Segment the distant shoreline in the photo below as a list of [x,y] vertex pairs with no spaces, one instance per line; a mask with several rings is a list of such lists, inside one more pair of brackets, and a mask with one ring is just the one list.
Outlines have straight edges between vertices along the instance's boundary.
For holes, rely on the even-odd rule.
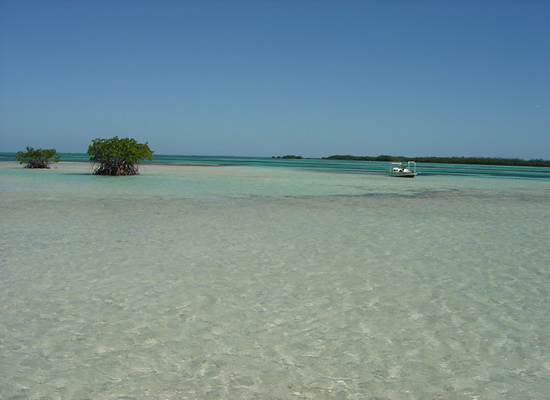
[[512,159],[508,158],[471,157],[410,157],[383,155],[374,157],[368,156],[338,155],[328,156],[321,159],[334,160],[359,161],[396,162],[402,162],[410,160],[423,163],[465,164],[478,165],[493,165],[516,166],[550,167],[550,160],[537,159],[525,160],[516,158]]

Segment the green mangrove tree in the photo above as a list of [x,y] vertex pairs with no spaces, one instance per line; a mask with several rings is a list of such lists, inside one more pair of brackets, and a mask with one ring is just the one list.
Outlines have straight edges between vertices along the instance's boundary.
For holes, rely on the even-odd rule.
[[92,156],[90,160],[94,162],[94,174],[103,175],[112,175],[116,176],[123,175],[135,175],[139,174],[139,163],[143,160],[147,159],[151,162],[153,152],[149,148],[148,143],[142,144],[131,138],[124,138],[120,139],[116,136],[108,139],[95,138],[89,147],[87,153]]
[[19,161],[20,164],[26,164],[25,167],[28,168],[50,168],[49,165],[52,162],[58,162],[60,158],[55,149],[35,149],[31,147],[27,146],[25,152],[20,151],[15,154],[15,158]]

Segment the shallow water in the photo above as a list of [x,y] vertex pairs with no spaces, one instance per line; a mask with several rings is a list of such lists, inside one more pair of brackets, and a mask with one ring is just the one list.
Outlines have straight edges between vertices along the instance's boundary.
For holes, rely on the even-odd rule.
[[12,162],[0,163],[1,242],[0,247],[0,397],[10,399],[63,398],[272,399],[545,399],[550,391],[550,233],[549,181],[455,176],[421,176],[415,179],[397,179],[377,174],[353,174],[281,168],[146,166],[139,177],[100,177],[91,175],[88,163],[63,163],[48,171],[27,170]]

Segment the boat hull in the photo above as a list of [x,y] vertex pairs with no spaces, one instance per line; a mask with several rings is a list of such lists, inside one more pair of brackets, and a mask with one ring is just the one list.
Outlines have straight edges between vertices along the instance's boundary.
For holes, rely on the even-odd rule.
[[414,178],[419,173],[415,173],[411,172],[412,173],[390,173],[390,176],[396,177],[409,178]]

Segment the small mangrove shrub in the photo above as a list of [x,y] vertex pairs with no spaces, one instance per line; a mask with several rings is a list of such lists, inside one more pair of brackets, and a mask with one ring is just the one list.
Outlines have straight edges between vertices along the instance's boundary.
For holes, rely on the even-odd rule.
[[20,164],[26,164],[25,167],[28,168],[50,168],[49,164],[53,162],[58,162],[60,158],[55,149],[35,149],[31,147],[27,146],[25,152],[20,151],[15,154],[15,158],[19,161]]
[[89,147],[87,153],[92,156],[90,160],[94,162],[94,174],[101,175],[111,175],[115,176],[126,175],[137,175],[140,161],[147,159],[151,162],[153,152],[149,148],[148,143],[142,144],[131,138],[124,138],[120,139],[116,136],[108,139],[95,138]]

